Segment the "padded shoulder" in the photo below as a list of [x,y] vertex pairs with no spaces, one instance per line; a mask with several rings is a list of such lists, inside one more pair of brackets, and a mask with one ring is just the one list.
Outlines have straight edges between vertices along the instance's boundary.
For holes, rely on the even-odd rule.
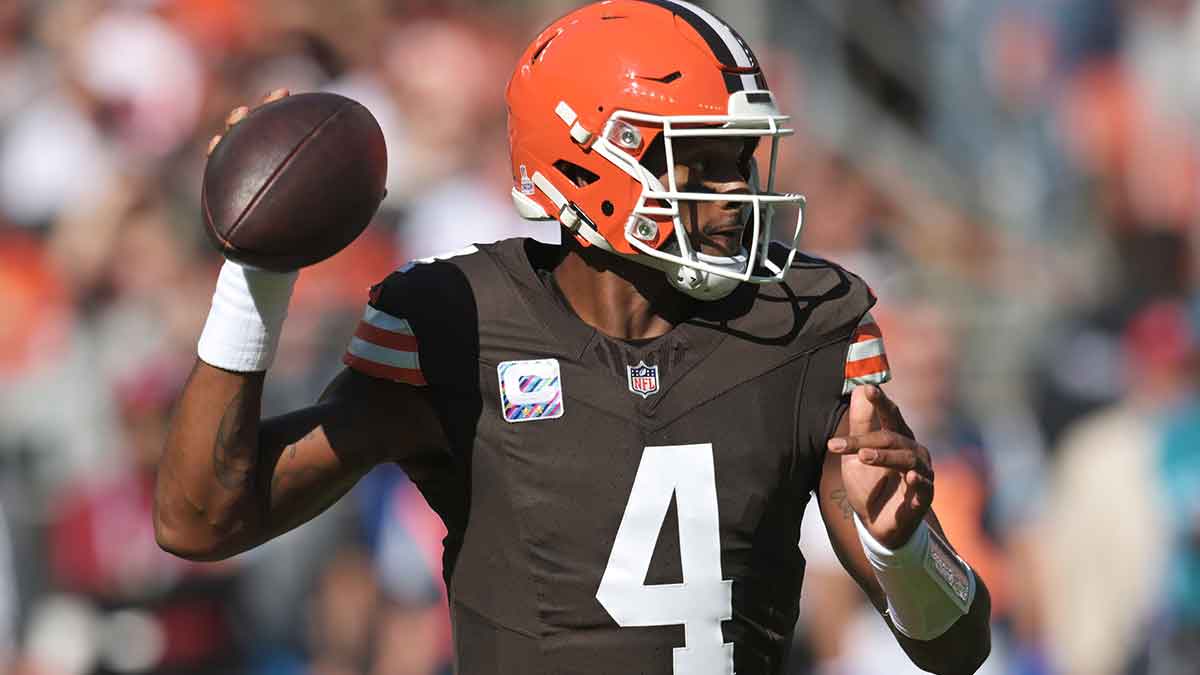
[[[757,286],[746,284],[721,311],[734,317],[725,322],[729,331],[751,342],[783,348],[789,352],[806,351],[848,337],[876,300],[863,279],[830,261],[798,253],[782,282]],[[774,247],[771,253],[782,252],[782,247]]]
[[[453,385],[469,375],[473,378],[478,351],[478,312],[471,283],[455,260],[482,255],[471,246],[456,255],[415,261],[392,273],[370,289],[369,301],[344,361],[351,367],[366,373],[416,384]],[[388,367],[414,371],[405,373]]]
[[862,278],[837,264],[825,259],[798,253],[782,284],[786,294],[810,307],[807,332],[830,339],[843,337],[853,332],[862,318],[876,302],[874,294]]

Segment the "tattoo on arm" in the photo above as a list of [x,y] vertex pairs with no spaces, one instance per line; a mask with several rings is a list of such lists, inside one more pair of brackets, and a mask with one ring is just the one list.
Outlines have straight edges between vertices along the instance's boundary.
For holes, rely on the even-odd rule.
[[844,518],[848,520],[852,517],[853,509],[849,501],[847,493],[844,488],[837,488],[830,492],[829,496],[839,507]]
[[239,490],[249,482],[253,473],[253,461],[244,454],[238,446],[240,437],[245,435],[242,431],[245,425],[242,408],[245,395],[245,386],[234,395],[228,404],[219,424],[213,450],[213,469],[218,483],[227,490]]

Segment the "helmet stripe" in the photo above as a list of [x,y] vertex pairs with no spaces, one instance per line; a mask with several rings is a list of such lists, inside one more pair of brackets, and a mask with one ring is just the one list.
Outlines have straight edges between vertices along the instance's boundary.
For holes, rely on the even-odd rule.
[[[688,22],[705,40],[719,62],[728,67],[745,68],[759,68],[758,61],[743,38],[728,24],[706,10],[684,0],[641,0],[668,10]],[[745,90],[767,89],[765,80],[760,71],[756,74],[723,73],[729,93]]]

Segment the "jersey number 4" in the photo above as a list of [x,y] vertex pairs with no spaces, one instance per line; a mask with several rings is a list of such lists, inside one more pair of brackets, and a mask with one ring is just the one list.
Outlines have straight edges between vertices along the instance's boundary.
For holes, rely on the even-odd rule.
[[[720,622],[731,619],[731,581],[723,579],[721,570],[718,509],[712,444],[646,447],[596,596],[600,603],[620,627],[639,627],[683,624],[686,646],[673,649],[674,675],[733,675],[733,645],[724,643]],[[653,553],[673,495],[677,506],[683,583],[649,585],[645,582]]]

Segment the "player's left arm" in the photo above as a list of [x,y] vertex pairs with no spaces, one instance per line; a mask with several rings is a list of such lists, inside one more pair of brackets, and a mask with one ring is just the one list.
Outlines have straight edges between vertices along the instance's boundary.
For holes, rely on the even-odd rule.
[[833,547],[842,563],[884,617],[903,649],[917,666],[931,673],[974,673],[990,653],[990,597],[984,583],[951,548],[931,508],[935,479],[928,450],[917,442],[895,403],[876,385],[864,385],[854,389],[850,405],[829,442],[818,491],[818,503]]

